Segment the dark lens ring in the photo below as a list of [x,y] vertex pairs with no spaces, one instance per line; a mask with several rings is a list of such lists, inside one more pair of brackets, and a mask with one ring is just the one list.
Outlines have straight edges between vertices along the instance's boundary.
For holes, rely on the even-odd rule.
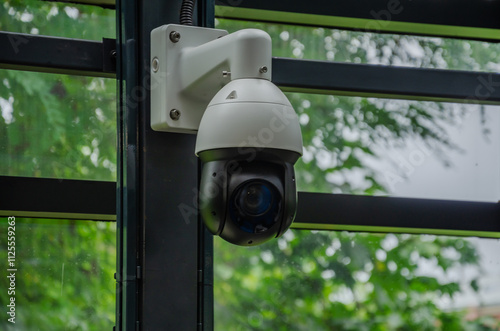
[[276,187],[268,181],[257,179],[244,182],[237,187],[231,196],[229,207],[230,217],[241,230],[250,233],[261,233],[266,231],[272,227],[278,220],[280,216],[282,208],[282,200],[283,198]]
[[248,214],[250,216],[259,216],[264,214],[268,212],[271,207],[273,203],[274,198],[272,190],[269,186],[264,183],[260,182],[250,182],[245,185],[240,189],[236,198],[236,202],[238,207],[244,214]]

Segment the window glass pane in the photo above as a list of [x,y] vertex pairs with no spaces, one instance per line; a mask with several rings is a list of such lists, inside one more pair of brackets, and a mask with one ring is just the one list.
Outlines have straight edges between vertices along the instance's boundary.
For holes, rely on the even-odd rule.
[[490,106],[338,96],[287,93],[288,97],[298,114],[302,129],[304,145],[304,155],[296,165],[298,190],[317,192],[374,195],[389,195],[407,197],[485,201],[497,202],[500,197],[500,110],[498,106]]
[[258,28],[266,31],[271,35],[273,42],[273,56],[330,61],[391,65],[402,66],[500,72],[500,44],[456,39],[362,32],[288,25],[272,24],[222,19],[216,19],[216,27],[231,32],[246,28]]
[[[0,300],[3,306],[0,330],[112,330],[115,318],[115,282],[114,278],[116,253],[115,247],[116,237],[116,223],[104,222],[28,219],[16,218],[15,223],[15,234],[8,233],[7,217],[0,220],[0,246],[2,275],[16,275],[10,278],[0,277]],[[15,324],[9,323],[6,305],[15,297]],[[8,266],[7,247],[15,247],[15,256],[14,265]],[[8,287],[13,287],[15,293],[8,293]],[[6,271],[14,267],[16,271]]]
[[16,32],[41,35],[48,35],[72,38],[94,40],[100,40],[103,38],[115,38],[115,11],[95,6],[66,3],[35,0],[8,0],[0,4],[0,31]]
[[0,70],[0,107],[1,111],[0,126],[0,175],[76,179],[115,180],[116,176],[116,81],[112,79],[61,75],[5,70]]
[[500,248],[500,241],[496,239],[459,238],[442,236],[396,234],[380,234],[291,230],[281,238],[256,247],[238,247],[227,243],[220,239],[215,240],[214,292],[215,298],[215,330],[497,330],[500,326],[500,259],[497,253]]

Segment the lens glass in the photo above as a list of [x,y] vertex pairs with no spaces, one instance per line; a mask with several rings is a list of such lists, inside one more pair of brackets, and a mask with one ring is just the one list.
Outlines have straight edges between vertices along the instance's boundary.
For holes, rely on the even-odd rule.
[[265,231],[275,224],[278,219],[281,209],[282,199],[276,187],[267,181],[259,180],[253,180],[242,183],[235,191],[232,197],[230,205],[230,211],[231,217],[243,231],[251,233],[256,233]]
[[248,183],[240,190],[238,204],[241,210],[246,214],[254,216],[262,215],[268,211],[272,205],[273,199],[274,198],[270,188],[266,185],[262,183]]

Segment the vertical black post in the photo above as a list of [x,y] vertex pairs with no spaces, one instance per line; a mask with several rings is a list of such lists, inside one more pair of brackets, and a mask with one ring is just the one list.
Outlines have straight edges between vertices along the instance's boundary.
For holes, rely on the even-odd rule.
[[[178,23],[181,0],[117,0],[118,62],[117,73],[120,95],[118,128],[119,148],[118,209],[117,317],[116,330],[212,330],[212,301],[211,287],[212,253],[212,239],[200,225],[197,215],[184,218],[179,206],[197,207],[197,198],[199,163],[194,154],[195,135],[154,132],[150,126],[150,31],[163,24]],[[213,2],[200,0],[195,18],[204,25],[211,25],[213,21]],[[209,307],[204,310],[205,302]]]
[[[117,162],[118,166],[117,183],[117,270],[116,274],[117,286],[116,315],[116,330],[134,330],[139,322],[137,268],[139,264],[138,258],[140,243],[139,237],[140,229],[138,194],[140,190],[138,181],[139,171],[139,155],[137,151],[138,147],[139,99],[130,98],[132,87],[139,85],[137,58],[138,54],[137,47],[138,30],[133,18],[136,14],[135,4],[131,1],[116,1],[117,27],[117,70],[118,112],[117,117],[118,145]],[[133,24],[124,24],[130,19]]]
[[[212,331],[214,327],[214,322],[213,318],[214,314],[213,277],[213,236],[204,225],[201,220],[199,223],[199,259],[198,266],[200,278],[198,293],[198,326],[199,330]],[[201,0],[197,2],[198,10],[197,25],[212,28],[214,27],[215,7],[215,0]]]

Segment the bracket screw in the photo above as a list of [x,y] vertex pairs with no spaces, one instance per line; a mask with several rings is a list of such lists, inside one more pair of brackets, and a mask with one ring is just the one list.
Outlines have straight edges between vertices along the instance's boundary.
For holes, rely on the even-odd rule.
[[231,72],[226,71],[222,71],[222,76],[225,77],[229,77],[231,74]]
[[180,40],[181,36],[179,32],[175,31],[171,31],[173,32],[170,32],[169,37],[171,41],[171,42],[176,43]]
[[179,119],[181,115],[180,111],[176,109],[172,109],[171,111],[170,109],[170,118],[175,121]]
[[268,69],[268,68],[267,66],[263,66],[259,68],[259,72],[262,73],[267,73]]
[[159,59],[156,57],[154,57],[152,61],[152,66],[153,72],[155,72],[156,73],[159,69]]

